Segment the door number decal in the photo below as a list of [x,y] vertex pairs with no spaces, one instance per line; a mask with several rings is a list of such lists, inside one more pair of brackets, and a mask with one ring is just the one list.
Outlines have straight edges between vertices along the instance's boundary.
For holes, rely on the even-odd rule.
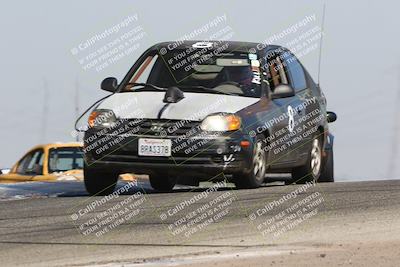
[[295,124],[294,117],[294,112],[293,108],[289,105],[288,104],[287,112],[289,119],[288,124],[288,128],[289,132],[292,132],[294,129]]

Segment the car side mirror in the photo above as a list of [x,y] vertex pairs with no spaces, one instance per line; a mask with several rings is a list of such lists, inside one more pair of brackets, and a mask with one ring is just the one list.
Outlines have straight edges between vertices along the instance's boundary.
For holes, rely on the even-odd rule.
[[337,120],[337,116],[336,113],[329,111],[327,111],[327,122],[330,123],[335,122]]
[[103,80],[101,84],[101,89],[107,91],[114,93],[116,90],[118,86],[118,82],[116,78],[114,77],[108,77]]
[[271,99],[285,98],[295,96],[295,92],[293,88],[289,85],[287,84],[281,84],[277,86],[276,86],[274,90],[271,94]]

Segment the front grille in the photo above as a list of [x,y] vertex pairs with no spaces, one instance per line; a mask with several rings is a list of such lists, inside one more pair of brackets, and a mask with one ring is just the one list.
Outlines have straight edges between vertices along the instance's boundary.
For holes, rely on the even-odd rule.
[[[150,138],[171,139],[171,151],[174,158],[177,159],[181,157],[183,160],[194,157],[207,158],[207,161],[211,161],[215,163],[220,163],[223,161],[219,156],[234,152],[233,151],[234,144],[230,141],[224,138],[214,138],[214,136],[200,131],[200,122],[194,121],[164,120],[148,119],[144,120],[135,119],[121,120],[113,127],[108,128],[106,131],[97,132],[91,135],[93,142],[86,142],[85,145],[92,154],[94,159],[99,160],[106,156],[116,157],[121,156],[121,161],[125,161],[146,160],[151,158],[138,156],[138,138]],[[153,126],[162,127],[156,130]],[[87,135],[84,139],[89,139]]]
[[135,131],[135,133],[140,135],[163,136],[180,136],[184,135],[187,137],[192,137],[196,135],[200,132],[200,122],[195,121],[181,120],[152,119],[131,119],[126,122],[130,129]]

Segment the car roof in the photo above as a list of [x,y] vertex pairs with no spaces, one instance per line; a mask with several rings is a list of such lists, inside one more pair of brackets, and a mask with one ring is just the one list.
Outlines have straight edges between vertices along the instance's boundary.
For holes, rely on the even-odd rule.
[[31,150],[40,149],[47,149],[56,148],[73,147],[83,147],[83,144],[79,142],[69,142],[65,143],[59,142],[54,142],[56,143],[52,143],[42,144],[38,145],[32,148]]
[[261,47],[264,49],[276,49],[281,47],[282,46],[274,45],[268,45],[261,43],[253,42],[231,41],[222,41],[214,40],[210,41],[198,40],[192,40],[190,41],[175,41],[163,42],[156,44],[152,47],[158,50],[164,47],[172,46],[175,49],[185,49],[190,47],[194,44],[200,42],[209,42],[216,43],[220,42],[224,44],[228,44],[230,52],[231,51],[245,52],[247,53],[251,48],[257,49],[257,47]]

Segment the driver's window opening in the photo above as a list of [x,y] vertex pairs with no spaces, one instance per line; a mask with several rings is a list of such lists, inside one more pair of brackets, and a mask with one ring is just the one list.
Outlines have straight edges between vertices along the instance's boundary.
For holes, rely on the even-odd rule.
[[270,83],[271,92],[272,91],[274,91],[275,87],[281,84],[288,84],[288,79],[286,74],[286,70],[280,56],[278,56],[270,60],[268,65],[269,67],[269,72],[270,76],[268,79]]
[[43,158],[44,154],[42,150],[35,150],[30,153],[23,158],[20,162],[16,170],[18,174],[29,175],[39,175],[43,174]]

